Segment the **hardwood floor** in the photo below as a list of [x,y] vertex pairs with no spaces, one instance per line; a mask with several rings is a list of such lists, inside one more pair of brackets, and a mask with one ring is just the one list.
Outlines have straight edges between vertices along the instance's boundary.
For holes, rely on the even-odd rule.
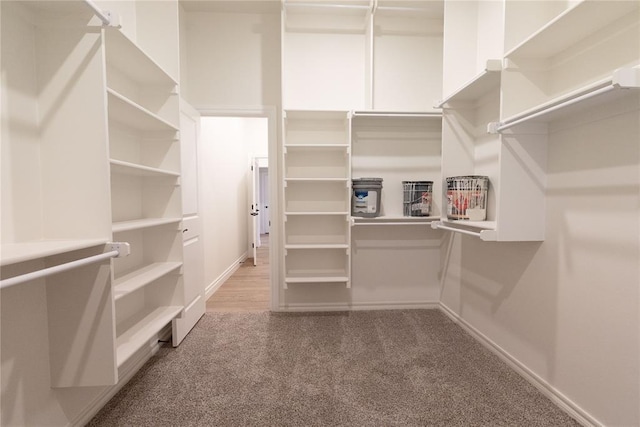
[[261,235],[261,246],[257,250],[257,265],[254,267],[252,258],[247,259],[229,279],[207,300],[206,307],[207,311],[227,312],[248,311],[264,311],[270,309],[269,257],[269,235]]

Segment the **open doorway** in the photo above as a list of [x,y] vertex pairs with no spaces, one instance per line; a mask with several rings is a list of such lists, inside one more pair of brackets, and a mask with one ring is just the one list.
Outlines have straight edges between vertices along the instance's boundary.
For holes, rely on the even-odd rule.
[[270,225],[269,210],[269,144],[270,134],[268,117],[263,117],[223,114],[208,115],[203,111],[201,121],[202,160],[203,226],[205,233],[205,273],[211,284],[207,291],[207,311],[226,311],[269,310],[271,306],[271,270],[269,242]]

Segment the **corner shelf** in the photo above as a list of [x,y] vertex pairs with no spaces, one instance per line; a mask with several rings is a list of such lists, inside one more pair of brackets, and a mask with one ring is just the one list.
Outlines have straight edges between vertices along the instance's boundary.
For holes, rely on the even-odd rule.
[[461,87],[447,97],[440,101],[435,108],[445,108],[449,104],[461,102],[467,103],[471,103],[476,101],[486,94],[499,88],[501,79],[502,61],[498,59],[491,59],[486,61],[486,65],[484,71],[480,73]]

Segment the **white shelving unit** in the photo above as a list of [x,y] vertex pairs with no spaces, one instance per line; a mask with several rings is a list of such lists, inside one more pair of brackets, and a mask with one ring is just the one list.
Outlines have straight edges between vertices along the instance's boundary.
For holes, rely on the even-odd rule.
[[[486,221],[453,220],[448,218],[444,209],[441,220],[431,224],[433,228],[476,236],[485,241],[539,241],[544,239],[546,170],[546,139],[538,135],[530,135],[514,140],[487,131],[488,124],[498,120],[504,112],[504,98],[512,95],[504,95],[503,44],[503,34],[495,31],[488,32],[485,26],[488,20],[495,26],[504,19],[504,5],[498,2],[446,3],[445,18],[445,46],[457,47],[445,50],[444,71],[449,78],[445,87],[446,96],[438,105],[443,108],[443,139],[442,180],[454,176],[480,175],[490,177],[487,204]],[[478,34],[478,43],[466,43],[467,39],[459,37],[464,33],[468,34],[469,29],[475,29]],[[446,189],[443,189],[442,204],[447,205]],[[474,69],[477,74],[469,75]]]
[[[505,68],[503,79],[502,117],[510,117],[557,99],[579,92],[610,77],[615,70],[637,66],[640,47],[640,31],[637,18],[639,7],[638,2],[612,1],[606,3],[606,8],[601,2],[584,0],[575,3],[526,37],[519,43],[505,53]],[[519,14],[518,5],[512,5],[510,1],[506,5],[506,14],[517,22],[526,20],[527,16]]]
[[[370,96],[371,101],[363,108],[376,111],[419,112],[430,110],[435,102],[442,97],[443,15],[445,1],[413,1],[379,0],[374,3],[370,33],[367,43],[370,49],[366,56],[372,60],[368,68],[370,73],[364,81],[371,81]],[[353,109],[363,109],[354,104]]]
[[[93,14],[81,2],[2,2],[2,119],[0,192],[2,199],[0,263],[2,279],[33,272],[102,253],[106,242],[111,241],[109,210],[109,172],[106,143],[103,50],[100,31],[87,31],[86,24]],[[48,338],[48,354],[39,355],[49,362],[47,386],[53,388],[110,385],[117,381],[113,348],[114,322],[111,306],[108,260],[50,276],[36,279],[2,290],[2,307],[14,306],[46,313],[46,324],[38,324],[39,331],[25,330],[24,335],[33,339]],[[28,359],[29,355],[20,354],[23,344],[9,338],[24,327],[3,311],[2,346],[20,360]],[[3,364],[2,378],[10,378],[13,384],[34,384],[29,372]]]
[[397,218],[403,216],[403,190],[402,181],[434,181],[431,216],[438,217],[441,211],[440,197],[441,191],[440,175],[442,116],[440,112],[408,113],[390,113],[362,111],[355,111],[352,118],[352,147],[351,166],[352,178],[378,177],[383,179],[382,184],[380,211],[381,218]]
[[349,253],[350,167],[349,116],[347,111],[294,111],[288,110],[284,112],[283,181],[284,219],[284,287],[294,284],[305,284],[341,283],[350,286]]
[[282,36],[283,104],[285,109],[297,109],[314,108],[328,110],[426,111],[442,96],[442,28],[443,2],[382,0],[374,2],[367,0],[306,1],[287,0],[284,4],[282,16]]
[[[176,81],[121,31],[105,31],[108,115],[110,151],[112,226],[113,238],[130,242],[132,256],[113,261],[117,367],[121,365],[137,351],[143,348],[170,323],[175,329],[175,319],[181,316],[184,307],[181,270],[182,262],[180,168],[179,141],[179,101]],[[174,332],[172,344],[179,345]]]

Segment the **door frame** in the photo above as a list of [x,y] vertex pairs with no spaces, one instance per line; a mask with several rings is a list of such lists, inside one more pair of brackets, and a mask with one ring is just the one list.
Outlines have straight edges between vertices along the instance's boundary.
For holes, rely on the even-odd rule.
[[280,265],[281,261],[278,256],[278,250],[281,236],[280,221],[271,220],[281,218],[280,207],[280,192],[278,186],[279,180],[276,174],[279,169],[279,142],[282,129],[278,124],[279,116],[277,107],[272,105],[254,106],[216,106],[196,105],[196,109],[202,117],[227,117],[268,118],[268,153],[269,165],[268,172],[270,205],[269,210],[270,230],[269,252],[270,270],[270,303],[271,311],[279,311],[280,289],[278,285],[281,281],[280,274]]

